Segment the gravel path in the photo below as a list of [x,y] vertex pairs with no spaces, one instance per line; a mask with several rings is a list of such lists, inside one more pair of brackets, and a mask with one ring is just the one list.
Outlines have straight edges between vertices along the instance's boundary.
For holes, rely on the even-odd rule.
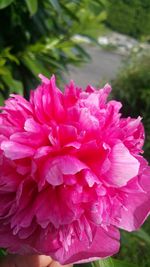
[[124,56],[111,52],[102,49],[98,47],[88,45],[87,47],[86,45],[86,51],[90,54],[91,58],[91,62],[85,64],[80,67],[73,67],[71,66],[69,70],[69,74],[65,75],[66,82],[72,79],[80,86],[84,87],[88,84],[90,84],[94,86],[100,86],[104,84],[106,82],[110,82],[116,75],[120,68],[122,64],[122,60],[124,59]]

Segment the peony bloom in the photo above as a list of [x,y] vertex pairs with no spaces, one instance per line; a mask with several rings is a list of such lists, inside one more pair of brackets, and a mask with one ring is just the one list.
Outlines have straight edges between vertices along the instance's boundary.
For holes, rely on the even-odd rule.
[[42,83],[36,90],[31,92],[29,101],[18,95],[12,95],[7,101],[0,114],[0,169],[1,173],[0,180],[0,246],[12,253],[26,254],[35,253],[49,255],[63,264],[86,261],[109,256],[119,252],[119,229],[130,231],[138,229],[149,214],[150,208],[150,168],[145,159],[141,156],[144,139],[144,132],[140,117],[136,119],[129,118],[122,118],[120,113],[121,103],[114,101],[106,101],[111,89],[107,84],[103,89],[97,90],[90,86],[84,91],[72,82],[65,89],[64,94],[56,87],[54,75],[50,80],[40,75]]

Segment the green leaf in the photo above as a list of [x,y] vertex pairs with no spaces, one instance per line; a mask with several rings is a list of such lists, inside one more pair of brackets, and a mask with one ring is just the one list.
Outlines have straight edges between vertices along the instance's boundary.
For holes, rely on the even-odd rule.
[[150,235],[147,233],[142,229],[139,230],[133,233],[133,235],[140,238],[144,241],[150,245]]
[[38,6],[38,0],[25,0],[28,8],[31,15],[31,16],[35,14],[37,12]]
[[17,80],[14,79],[11,74],[6,74],[8,75],[4,75],[2,78],[2,79],[6,85],[7,85],[9,89],[9,93],[17,93],[23,95],[23,86],[21,82]]
[[61,6],[64,10],[66,14],[68,14],[69,17],[74,21],[74,20],[78,22],[79,24],[79,20],[75,13],[72,12],[71,9],[68,8],[65,4],[61,4]]
[[106,258],[108,259],[104,259],[97,261],[96,261],[92,263],[92,267],[115,267],[113,263],[112,258]]
[[[5,250],[4,249],[0,249],[0,257],[6,256],[7,254]],[[0,105],[2,105],[4,100],[0,95]]]
[[0,58],[0,67],[4,66],[6,62],[7,61],[3,58]]
[[13,79],[11,88],[10,89],[10,93],[17,93],[21,95],[23,95],[23,87],[22,82],[17,80]]
[[41,61],[37,60],[33,54],[25,54],[23,55],[22,56],[22,60],[25,66],[31,71],[33,75],[37,78],[40,73],[45,74],[43,75],[48,75],[49,77],[49,73],[44,66]]
[[0,0],[0,9],[6,8],[7,6],[11,4],[14,0]]
[[10,49],[11,51],[11,47],[5,47],[7,48],[3,49],[2,54],[1,52],[2,57],[10,60],[11,61],[16,62],[14,63],[19,64],[19,61],[17,57],[13,54],[12,55]]
[[124,261],[116,259],[112,259],[112,261],[114,265],[112,266],[117,267],[138,267],[138,266],[132,263],[128,263]]
[[112,258],[106,258],[108,259],[100,260],[99,261],[99,267],[115,267],[115,264],[114,266]]
[[110,257],[110,258],[105,259],[94,262],[92,264],[93,267],[139,267],[131,263],[127,263],[123,261],[116,259]]
[[59,13],[61,10],[61,8],[58,0],[49,0],[54,9]]

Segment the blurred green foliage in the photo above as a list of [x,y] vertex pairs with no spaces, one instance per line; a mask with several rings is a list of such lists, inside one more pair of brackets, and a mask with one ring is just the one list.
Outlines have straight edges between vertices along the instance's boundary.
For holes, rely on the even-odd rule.
[[139,115],[143,118],[142,122],[143,121],[146,133],[146,140],[144,149],[146,158],[150,160],[150,50],[148,49],[134,52],[127,58],[125,66],[121,70],[117,77],[113,82],[114,93],[114,97],[121,101],[123,104],[122,112],[124,116],[129,116],[132,114],[133,117],[138,117]]
[[[125,260],[125,261],[130,263],[130,262],[134,263],[136,267],[149,267],[150,265],[150,217],[145,223],[143,227],[138,231],[130,233],[128,232],[122,231],[121,234],[121,248],[119,254],[117,254],[117,258],[120,260]],[[123,267],[122,265],[119,267]]]
[[107,5],[108,9],[107,25],[114,30],[121,33],[129,35],[138,39],[149,40],[150,40],[150,1],[148,0],[109,0]]
[[[93,29],[100,26],[101,23],[106,17],[103,11],[105,7],[102,0],[93,0],[92,2],[89,0],[76,0],[72,1],[66,0],[21,0],[0,0],[0,23],[1,27],[0,38],[0,91],[1,95],[4,99],[8,97],[9,93],[15,92],[24,94],[28,97],[30,88],[34,88],[38,82],[37,77],[39,73],[41,73],[49,77],[52,73],[55,73],[59,79],[62,77],[61,73],[67,70],[68,64],[78,64],[89,59],[88,55],[81,46],[73,37],[76,33],[87,34],[87,30]],[[92,37],[91,41],[95,41]]]

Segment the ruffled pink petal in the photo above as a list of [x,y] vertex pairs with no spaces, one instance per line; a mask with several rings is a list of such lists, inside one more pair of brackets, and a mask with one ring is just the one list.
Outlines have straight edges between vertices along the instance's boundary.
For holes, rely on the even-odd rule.
[[130,200],[125,203],[125,206],[121,213],[121,219],[119,223],[115,224],[118,227],[128,231],[133,231],[139,229],[139,228],[143,223],[148,216],[150,212],[149,209],[150,197],[148,197],[144,194],[140,193],[142,194],[134,194]]
[[[139,178],[139,184],[140,188],[139,192],[134,192],[134,189],[133,189],[131,194],[129,194],[124,202],[124,207],[121,212],[121,219],[119,223],[118,222],[116,226],[128,231],[133,231],[139,229],[140,227],[148,216],[149,216],[150,212],[150,170],[148,167],[144,172]],[[135,182],[135,186],[134,188],[136,188],[136,179]]]
[[100,227],[95,227],[95,231],[92,243],[89,246],[89,241],[85,233],[83,233],[82,240],[75,238],[73,243],[68,249],[68,251],[64,251],[62,248],[51,254],[53,258],[58,260],[61,264],[76,263],[86,262],[102,258],[108,257],[118,252],[120,246],[119,241],[120,237],[119,232],[116,228],[112,227],[108,227],[107,231]]
[[118,252],[119,246],[119,227],[128,231],[138,229],[150,213],[150,170],[145,159],[141,156],[144,139],[144,131],[140,116],[138,119],[122,118],[120,113],[121,103],[113,100],[106,101],[112,88],[108,85],[99,90],[89,85],[85,91],[75,85],[73,81],[66,88],[64,93],[56,85],[54,75],[50,80],[41,74],[42,83],[31,94],[29,102],[19,95],[13,95],[5,102],[5,106],[0,108],[0,208],[0,247],[7,248],[9,253],[28,254],[43,254],[48,255],[63,264],[89,261],[110,256]]
[[88,169],[88,167],[83,163],[76,158],[69,156],[59,156],[52,160],[48,160],[45,165],[43,169],[43,173],[42,175],[45,179],[47,181],[52,185],[59,185],[63,183],[63,175],[73,175],[79,172],[84,169]]
[[109,156],[109,160],[111,164],[110,167],[110,168],[106,174],[105,173],[106,179],[106,181],[112,185],[120,187],[125,185],[127,182],[138,174],[140,164],[136,158],[131,155],[129,151],[122,143],[118,143],[113,147],[111,152]]
[[11,159],[12,160],[13,160],[29,157],[33,156],[35,151],[32,147],[26,145],[20,144],[16,142],[10,141],[3,141],[1,144],[1,148],[4,152],[5,156]]

